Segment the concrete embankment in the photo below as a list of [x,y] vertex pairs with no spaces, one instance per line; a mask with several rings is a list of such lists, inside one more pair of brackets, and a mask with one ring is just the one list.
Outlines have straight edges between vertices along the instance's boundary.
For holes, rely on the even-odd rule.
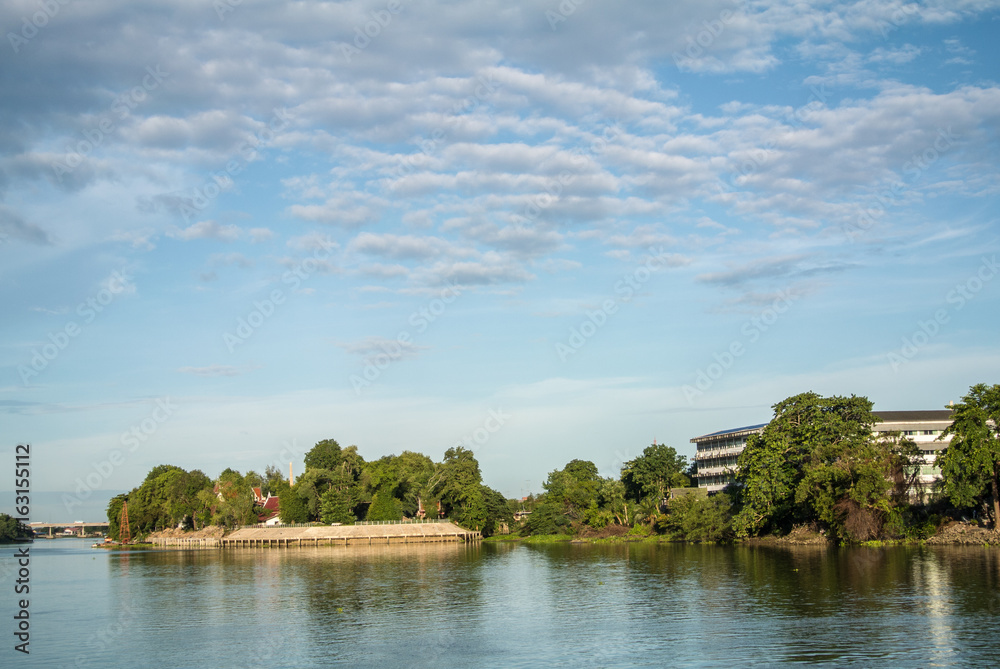
[[223,548],[239,547],[291,547],[333,545],[374,545],[437,542],[472,542],[481,540],[480,532],[467,530],[451,522],[413,523],[337,526],[273,527],[244,527],[219,540]]
[[156,546],[166,546],[186,548],[219,548],[221,539],[212,537],[193,538],[177,537],[149,537],[145,541]]

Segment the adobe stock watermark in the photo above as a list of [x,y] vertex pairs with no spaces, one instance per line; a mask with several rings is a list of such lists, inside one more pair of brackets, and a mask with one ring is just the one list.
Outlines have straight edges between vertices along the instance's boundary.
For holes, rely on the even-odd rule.
[[69,4],[71,0],[41,0],[38,4],[40,9],[29,16],[23,16],[21,20],[21,28],[19,33],[8,32],[7,37],[15,54],[19,53],[20,49],[31,40],[59,14],[61,8]]
[[552,31],[556,31],[558,25],[567,21],[568,18],[574,14],[579,6],[583,4],[587,0],[562,0],[555,7],[555,9],[549,9],[545,11],[545,17],[549,24]]
[[613,125],[607,125],[603,128],[600,136],[592,140],[586,151],[576,147],[571,153],[574,157],[569,160],[578,172],[563,171],[545,187],[545,192],[537,194],[531,198],[520,213],[514,215],[514,220],[519,224],[536,221],[540,214],[557,202],[562,193],[564,188],[568,187],[576,180],[591,158],[595,158],[605,152],[610,142],[620,135],[623,130],[617,123]]
[[234,12],[236,8],[243,4],[243,0],[214,0],[213,7],[220,22],[224,22],[227,14]]
[[797,297],[791,289],[778,292],[772,304],[745,322],[740,329],[740,336],[732,340],[724,350],[713,355],[714,361],[697,371],[694,385],[684,385],[681,389],[689,405],[693,406],[695,398],[702,396],[708,390],[729,370],[733,367],[737,359],[745,354],[749,345],[755,344],[793,305],[793,300]]
[[[418,142],[419,152],[398,158],[397,165],[391,176],[397,179],[413,174],[419,167],[420,157],[429,158],[439,149],[441,144],[446,141],[449,131],[449,127],[438,127],[433,130],[428,137],[424,137]],[[455,104],[449,117],[448,125],[456,123],[461,116],[473,112],[500,88],[501,84],[494,80],[494,74],[491,70],[486,77],[479,75],[475,78],[478,83],[472,95]],[[389,189],[394,189],[397,183],[393,182]]]
[[66,153],[62,160],[53,160],[52,167],[58,180],[61,182],[64,176],[72,172],[109,136],[118,129],[119,123],[127,118],[137,106],[148,98],[148,94],[157,89],[171,73],[162,71],[161,66],[146,67],[146,74],[140,84],[117,96],[110,106],[111,115],[105,116],[98,121],[95,126],[82,131],[83,139],[66,146]]
[[[408,328],[399,331],[394,339],[380,341],[377,347],[381,350],[365,359],[365,365],[360,375],[353,373],[348,379],[354,390],[355,396],[360,396],[362,390],[373,385],[393,363],[403,358],[405,354],[414,347],[414,335]],[[449,306],[456,301],[462,292],[458,285],[450,284],[441,290],[437,296],[432,299],[425,305],[410,314],[407,322],[416,329],[417,334],[422,334],[436,321],[445,314]]]
[[[912,359],[937,336],[943,326],[949,322],[951,317],[948,309],[940,308],[929,319],[918,321],[916,329],[909,335],[903,337],[900,348],[889,352],[887,358],[893,372],[897,372],[904,364]],[[946,303],[952,305],[953,311],[957,312],[964,308],[1000,271],[995,255],[990,258],[983,257],[977,271],[963,283],[956,284],[945,296]]]
[[275,466],[278,470],[283,472],[285,468],[289,466],[293,461],[302,459],[306,451],[297,444],[297,439],[293,438],[291,441],[285,440],[275,460],[270,463],[270,466]]
[[349,63],[360,54],[391,25],[395,16],[399,15],[403,8],[402,0],[388,0],[384,9],[370,11],[371,18],[362,25],[356,25],[353,31],[354,35],[353,44],[341,43],[340,50],[345,59]]
[[275,108],[271,118],[264,127],[252,135],[237,147],[238,157],[231,158],[223,169],[211,174],[211,178],[194,188],[190,196],[180,195],[180,211],[186,222],[190,223],[204,211],[214,199],[234,185],[233,177],[239,175],[257,156],[258,150],[273,141],[277,133],[286,128],[291,118],[286,109]]
[[112,272],[104,282],[104,287],[95,294],[77,305],[76,314],[84,320],[82,325],[74,320],[67,321],[63,327],[55,332],[48,332],[48,343],[32,349],[32,355],[28,364],[19,364],[17,370],[23,384],[27,387],[30,380],[45,371],[54,360],[69,346],[71,342],[83,332],[83,327],[91,323],[123,293],[134,290],[134,285],[130,282],[133,278],[124,268]]
[[505,414],[502,408],[490,409],[486,418],[481,425],[455,442],[454,447],[463,447],[474,451],[483,447],[489,442],[493,435],[500,431],[503,427],[512,417],[510,414]]
[[116,470],[125,465],[131,454],[135,452],[155,434],[163,423],[173,416],[177,408],[168,397],[155,399],[155,407],[146,418],[121,433],[119,442],[123,448],[112,449],[103,460],[91,463],[91,471],[75,480],[76,487],[73,496],[62,494],[62,501],[67,512],[72,512],[75,507],[79,506],[92,495],[94,491],[103,489]]
[[[276,313],[278,307],[286,302],[287,297],[282,289],[274,288],[262,299],[253,301],[252,308],[245,317],[241,316],[237,318],[237,325],[233,332],[225,331],[222,336],[225,345],[230,353],[235,353],[237,347],[243,344]],[[295,291],[307,280],[323,267],[336,247],[336,243],[321,237],[317,242],[319,246],[313,250],[313,255],[296,264],[282,275],[281,282]]]
[[555,347],[556,354],[564,363],[575,354],[608,323],[611,317],[618,313],[620,306],[631,301],[637,291],[657,272],[667,266],[669,254],[662,248],[658,249],[649,247],[651,254],[632,272],[623,276],[613,287],[616,296],[605,299],[598,309],[586,312],[586,318],[572,328],[566,341],[556,342]]
[[[672,57],[674,62],[678,69],[691,69],[697,60],[703,56],[706,52],[725,31],[730,24],[739,16],[739,12],[723,8],[714,19],[702,21],[702,29],[693,36],[689,34],[685,37],[687,44],[682,52],[673,52]],[[746,9],[748,4],[747,0],[740,0],[736,3]]]
[[921,152],[913,154],[910,160],[903,165],[902,170],[907,179],[900,181],[894,181],[884,190],[875,194],[863,205],[859,205],[854,222],[842,227],[849,241],[854,242],[856,238],[873,227],[887,213],[890,208],[900,203],[896,199],[905,192],[936,162],[954,145],[958,138],[952,131],[952,126],[940,129],[934,141]]
[[888,39],[889,34],[899,29],[907,22],[907,18],[915,16],[919,13],[919,4],[915,3],[904,3],[895,9],[886,20],[879,20],[877,25],[881,34],[884,39]]

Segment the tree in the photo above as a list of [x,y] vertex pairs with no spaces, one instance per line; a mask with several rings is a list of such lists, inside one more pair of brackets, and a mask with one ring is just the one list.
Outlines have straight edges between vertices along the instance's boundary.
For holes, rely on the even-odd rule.
[[5,513],[0,513],[0,543],[11,542],[24,538],[28,538],[33,536],[33,531],[26,525],[15,518]]
[[267,494],[280,495],[283,490],[288,488],[289,484],[282,471],[274,465],[268,465],[265,470],[264,479],[262,486],[262,494],[266,496]]
[[700,497],[695,494],[680,495],[669,502],[667,515],[658,522],[658,528],[672,538],[687,541],[710,542],[723,542],[731,540],[732,534],[731,500],[725,493],[718,493],[710,497]]
[[389,455],[365,464],[361,478],[368,499],[373,499],[378,492],[383,491],[399,500],[403,514],[411,517],[417,514],[421,500],[427,500],[430,496],[428,483],[435,472],[434,462],[427,456],[409,451],[404,451],[399,455]]
[[561,504],[543,501],[535,507],[519,531],[522,536],[539,535],[547,535],[564,533],[569,530],[570,521],[562,512]]
[[120,525],[122,508],[128,499],[128,494],[122,493],[110,499],[106,511],[109,524],[108,531],[108,536],[116,541],[120,541]]
[[939,438],[943,439],[950,435],[952,440],[935,461],[942,474],[941,485],[946,495],[956,507],[971,507],[986,503],[992,515],[993,526],[997,527],[1000,520],[1000,385],[975,384],[959,404],[954,405],[952,423]]
[[352,510],[351,499],[336,488],[332,487],[320,496],[320,507],[319,512],[321,521],[326,524],[338,523],[343,524],[352,524],[357,520]]
[[464,524],[475,521],[476,516],[475,509],[481,502],[481,475],[479,465],[472,451],[460,446],[448,449],[437,471],[430,481],[431,492],[441,500],[444,515]]
[[505,526],[507,532],[515,524],[513,513],[506,498],[499,492],[482,484],[481,491],[482,506],[484,513],[482,522],[479,526],[483,537],[489,537],[500,531],[501,526]]
[[401,503],[387,491],[380,491],[375,494],[367,511],[366,520],[373,521],[399,521],[402,517],[402,512]]
[[281,522],[286,524],[305,523],[309,521],[309,513],[307,505],[303,498],[299,493],[299,484],[297,482],[295,487],[291,487],[280,496],[279,513],[279,518]]
[[602,482],[596,466],[593,462],[574,459],[561,470],[555,470],[549,473],[548,478],[543,485],[546,491],[546,501],[561,506],[561,512],[573,521],[582,520],[590,509],[597,506],[598,490]]
[[659,503],[668,497],[670,489],[674,487],[685,487],[690,483],[684,473],[687,468],[686,456],[678,455],[674,448],[661,444],[654,444],[644,449],[642,455],[624,464],[621,473],[621,478],[631,499],[638,501],[650,496]]
[[625,526],[630,525],[630,510],[628,504],[626,489],[621,479],[603,478],[598,491],[598,503],[601,508],[606,508],[612,515],[617,524]]
[[[210,508],[218,503],[214,496],[207,496],[203,491],[212,489],[212,481],[199,470],[187,471],[172,465],[158,465],[149,472],[142,484],[125,495],[120,495],[109,502],[109,533],[113,538],[117,538],[117,526],[121,505],[128,498],[130,525],[133,535],[140,535],[160,529],[180,525],[191,526],[198,520],[205,521],[210,514]],[[238,477],[238,473],[226,470]]]
[[313,469],[322,469],[333,470],[339,465],[342,459],[342,450],[336,440],[330,439],[326,439],[316,443],[314,447],[308,451],[304,457],[304,462],[306,471]]
[[734,519],[735,530],[740,537],[787,528],[795,522],[819,522],[843,538],[860,541],[880,536],[886,521],[906,503],[919,454],[914,443],[896,433],[874,434],[872,429],[879,420],[871,411],[872,403],[865,397],[822,397],[809,391],[774,404],[775,416],[762,432],[751,436],[738,461],[738,472],[729,491],[735,496],[739,510]]

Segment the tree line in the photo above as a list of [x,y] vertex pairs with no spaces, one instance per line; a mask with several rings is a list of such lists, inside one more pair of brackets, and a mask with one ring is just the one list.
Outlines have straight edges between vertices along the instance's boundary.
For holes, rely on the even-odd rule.
[[139,486],[110,500],[107,510],[110,537],[120,539],[122,508],[127,500],[129,525],[133,537],[172,527],[197,529],[210,525],[233,527],[256,523],[263,509],[255,503],[253,487],[259,487],[263,496],[279,496],[280,519],[284,524],[314,522],[351,524],[360,520],[385,521],[417,516],[420,510],[425,518],[449,518],[465,527],[478,529],[486,537],[513,524],[512,509],[502,494],[483,484],[479,465],[472,451],[461,447],[449,448],[439,464],[423,454],[407,451],[366,462],[355,445],[343,448],[333,439],[320,440],[305,456],[305,472],[291,485],[278,468],[269,465],[262,475],[253,470],[242,474],[227,467],[215,481],[199,470],[187,471],[171,464],[154,467]]
[[879,420],[866,397],[824,397],[808,391],[774,404],[774,417],[760,433],[751,436],[738,459],[733,484],[713,496],[692,494],[694,468],[670,446],[655,443],[622,466],[618,477],[601,477],[594,462],[575,459],[548,474],[541,493],[522,500],[508,499],[483,483],[479,464],[471,451],[460,447],[448,449],[440,463],[412,450],[366,462],[353,445],[343,449],[334,439],[319,441],[305,456],[306,470],[292,486],[274,466],[260,474],[227,469],[213,482],[203,472],[166,465],[155,467],[140,486],[111,500],[108,509],[111,536],[117,538],[122,503],[127,499],[133,537],[166,527],[236,526],[255,522],[262,509],[255,507],[251,487],[280,497],[280,520],[285,523],[351,523],[361,520],[398,520],[405,517],[447,518],[487,536],[503,531],[530,535],[624,533],[643,535],[657,533],[676,540],[719,542],[784,533],[806,524],[840,542],[930,536],[947,515],[982,514],[995,528],[1000,511],[1000,386],[975,385],[953,409],[951,424],[940,438],[952,437],[935,461],[942,474],[930,500],[922,499],[917,488],[923,458],[915,442],[898,432],[875,432]]
[[576,460],[549,474],[543,494],[530,500],[531,515],[520,530],[521,534],[580,534],[618,524],[633,534],[659,533],[676,540],[722,542],[745,538],[785,534],[797,526],[809,526],[836,541],[852,543],[885,539],[928,538],[947,517],[980,516],[996,527],[1000,509],[1000,385],[977,384],[952,408],[952,423],[939,438],[952,437],[934,460],[942,475],[930,492],[918,488],[923,455],[915,442],[899,432],[876,432],[879,419],[872,411],[873,403],[864,397],[824,397],[808,391],[774,404],[774,417],[760,433],[752,435],[737,460],[733,482],[716,495],[677,494],[695,472],[672,447],[653,444],[636,459],[624,464],[619,478],[601,478],[592,462]]

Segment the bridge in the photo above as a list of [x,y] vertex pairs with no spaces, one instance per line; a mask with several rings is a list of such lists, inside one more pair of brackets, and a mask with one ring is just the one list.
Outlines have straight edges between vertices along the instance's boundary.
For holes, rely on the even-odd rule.
[[101,522],[73,521],[72,522],[60,523],[29,522],[29,527],[37,534],[46,534],[50,537],[69,534],[64,531],[71,528],[71,534],[81,535],[96,532],[106,532],[109,526],[107,521]]

